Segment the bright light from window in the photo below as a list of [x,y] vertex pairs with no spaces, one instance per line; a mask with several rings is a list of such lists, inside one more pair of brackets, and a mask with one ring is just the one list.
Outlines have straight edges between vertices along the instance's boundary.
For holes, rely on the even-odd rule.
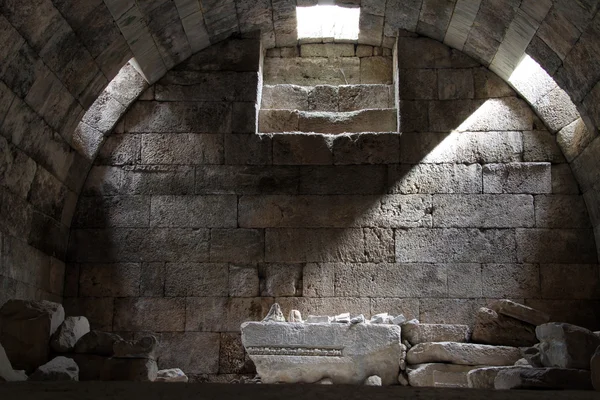
[[360,8],[351,8],[335,6],[321,6],[317,5],[312,7],[297,7],[298,39],[309,38],[332,38],[338,40],[358,40]]

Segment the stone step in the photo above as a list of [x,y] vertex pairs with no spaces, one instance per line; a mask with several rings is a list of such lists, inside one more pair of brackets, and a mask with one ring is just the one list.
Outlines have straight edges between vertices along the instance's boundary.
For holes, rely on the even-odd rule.
[[270,85],[287,83],[306,86],[323,85],[374,84],[392,84],[393,78],[393,72],[392,57],[340,57],[332,58],[320,57],[264,58],[263,75],[264,84]]
[[289,84],[279,84],[275,85],[264,85],[262,93],[262,109],[285,109],[305,111],[354,111],[364,109],[383,109],[395,107],[395,97],[393,85],[374,84],[344,85],[337,86],[329,85],[304,86]]
[[397,111],[393,109],[370,109],[347,112],[335,112],[280,110],[260,110],[259,117],[259,133],[305,132],[331,134],[373,132],[397,132]]

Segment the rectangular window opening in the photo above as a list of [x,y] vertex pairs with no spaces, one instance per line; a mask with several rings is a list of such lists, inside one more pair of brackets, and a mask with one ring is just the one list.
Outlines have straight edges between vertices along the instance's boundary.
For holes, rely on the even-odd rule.
[[297,7],[297,15],[298,39],[304,39],[331,38],[335,40],[358,40],[359,30],[359,26],[360,8],[349,8],[345,7],[317,5],[310,7]]

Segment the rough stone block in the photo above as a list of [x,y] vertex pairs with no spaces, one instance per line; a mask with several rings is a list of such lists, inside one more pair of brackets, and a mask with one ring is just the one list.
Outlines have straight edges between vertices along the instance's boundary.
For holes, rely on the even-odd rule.
[[486,193],[512,193],[535,194],[551,193],[552,188],[551,175],[551,165],[548,163],[511,163],[507,164],[488,164],[483,167],[483,191]]
[[141,162],[145,164],[165,164],[169,165],[176,164],[190,165],[203,164],[222,164],[224,160],[223,138],[221,135],[207,134],[167,134],[148,134],[142,135],[141,144]]
[[286,297],[301,296],[303,288],[302,281],[303,264],[262,264],[259,266],[260,288],[260,293],[262,297]]
[[495,345],[522,347],[531,346],[538,342],[535,335],[534,326],[500,314],[488,308],[482,308],[478,311],[472,337],[473,342]]
[[582,119],[577,119],[577,120],[566,126],[559,131],[556,136],[556,143],[557,143],[568,162],[572,162],[592,141],[594,137],[594,134],[588,130]]
[[440,100],[465,99],[473,99],[475,96],[475,89],[472,69],[441,69],[438,74],[438,96]]
[[245,351],[241,339],[241,334],[237,333],[221,333],[220,336],[219,361],[219,374],[232,373],[251,373],[256,371],[253,363]]
[[230,39],[216,43],[196,53],[191,57],[174,68],[175,70],[190,71],[231,71],[250,72],[259,70],[260,60],[260,40],[255,38],[230,38]]
[[358,194],[362,195],[386,193],[386,180],[387,170],[384,165],[365,165],[363,166],[337,166],[303,167],[300,171],[300,182],[298,188],[300,194],[322,195],[333,194],[337,195],[346,194]]
[[320,165],[333,163],[333,156],[330,141],[326,136],[320,135],[297,134],[289,135],[277,135],[273,137],[273,163],[280,165]]
[[420,343],[433,342],[468,342],[471,335],[471,331],[468,325],[437,324],[407,323],[402,325],[402,334],[403,340],[406,339],[413,346]]
[[237,227],[237,197],[229,195],[215,195],[213,196],[155,196],[152,198],[150,211],[150,225],[154,227]]
[[533,106],[537,113],[551,132],[555,133],[579,118],[579,114],[576,108],[568,94],[563,89],[556,87],[546,95],[538,100]]
[[499,371],[494,381],[494,388],[498,390],[517,389],[574,390],[591,390],[592,388],[589,371],[573,369],[551,368],[512,368]]
[[[517,229],[516,233],[517,253],[519,262],[548,263],[577,263],[584,264],[597,262],[593,232],[588,229]],[[561,246],[556,246],[556,243],[561,243]]]
[[308,103],[309,87],[301,86],[290,84],[282,84],[278,85],[263,85],[261,109],[278,109],[301,110],[308,110]]
[[[579,186],[573,175],[570,165],[565,163],[566,164],[558,164],[552,165],[551,171],[552,179],[552,193],[557,194],[580,194]],[[589,210],[588,211],[593,215],[593,211]]]
[[385,13],[386,17],[386,22],[384,32],[386,36],[397,36],[397,30],[402,29],[411,32],[415,32],[418,21],[422,2],[413,0],[409,1],[392,0],[386,3],[386,9]]
[[[537,264],[485,264],[482,268],[482,280],[483,296],[491,298],[499,298],[506,297],[519,298],[538,297],[540,292],[539,267]],[[516,247],[519,248],[519,243]]]
[[441,229],[429,230],[421,228],[416,228],[403,231],[396,231],[396,257],[399,262],[497,262],[501,260],[509,262],[516,260],[515,235],[512,231],[491,229],[487,230],[471,229]]
[[165,263],[142,263],[140,279],[140,295],[143,297],[160,297],[164,296],[165,272]]
[[363,230],[365,241],[365,251],[366,261],[373,262],[391,262],[395,261],[394,256],[394,232],[392,229],[372,228],[363,228]]
[[354,47],[352,44],[327,43],[323,44],[301,44],[300,49],[301,57],[324,57],[328,58],[343,57],[354,57],[355,53],[354,51]]
[[[158,365],[160,369],[175,368],[180,368],[190,374],[196,374],[217,373],[219,369],[219,352],[220,336],[218,333],[196,332],[166,332],[160,334],[159,341],[159,346],[157,352]],[[201,351],[189,351],[192,349],[201,349]]]
[[255,265],[229,265],[229,297],[259,297],[259,279],[258,270]]
[[88,319],[90,323],[90,328],[105,331],[112,331],[114,311],[114,298],[107,297],[103,298],[69,297],[71,298],[65,298],[63,302],[65,308],[66,314],[70,316],[79,315],[85,315]]
[[392,84],[393,80],[393,70],[391,57],[374,56],[372,57],[368,57],[360,58],[360,84]]
[[122,263],[118,264],[83,264],[80,266],[79,285],[79,295],[83,297],[136,297],[140,295],[140,264],[134,263]]
[[358,44],[356,50],[356,56],[359,57],[368,57],[373,56],[373,46]]
[[365,132],[397,132],[397,117],[395,109],[368,109],[365,110],[334,113],[336,112],[299,112],[299,126],[298,130],[304,132],[313,132],[327,134],[356,133]]
[[430,128],[434,131],[490,131],[533,130],[533,113],[524,101],[513,97],[497,99],[490,99],[484,102],[480,100],[459,100],[451,102],[432,102],[429,110],[430,120]]
[[290,194],[297,193],[300,177],[300,171],[295,167],[285,167],[277,166],[273,167],[251,166],[206,166],[196,168],[196,193],[201,194],[237,194],[241,195],[248,194]]
[[426,193],[482,193],[481,166],[477,164],[468,165],[446,164],[435,164],[423,165],[408,165],[390,166],[388,175],[390,192],[395,193],[407,194]]
[[475,91],[475,98],[480,99],[485,99],[503,97],[512,97],[516,96],[514,90],[503,80],[490,70],[484,67],[480,67],[473,70],[473,75]]
[[389,85],[343,85],[338,87],[339,97],[339,111],[352,111],[361,109],[376,108],[394,108],[393,88]]
[[264,235],[261,230],[249,229],[241,229],[212,229],[211,233],[210,252],[210,257],[211,261],[234,262],[256,262],[263,261],[264,257]]
[[408,319],[419,318],[419,300],[414,298],[372,298],[370,302],[371,304],[370,314],[375,315],[386,312],[391,315],[397,315],[402,314]]
[[299,131],[299,115],[298,111],[290,110],[274,110],[264,109],[259,111],[259,132],[264,133],[275,133],[294,132]]
[[438,100],[438,75],[436,70],[432,69],[403,69],[399,71],[399,96],[401,100]]
[[53,359],[45,364],[40,366],[29,376],[28,381],[79,381],[79,368],[76,363],[72,359],[60,356]]
[[533,227],[535,223],[533,197],[528,195],[440,195],[433,195],[433,211],[432,216],[435,227],[459,227],[500,228]]
[[258,131],[258,113],[259,105],[253,101],[251,102],[234,102],[232,112],[232,133],[237,133],[256,134]]
[[499,372],[505,369],[516,368],[513,366],[507,366],[503,367],[489,367],[479,368],[472,370],[467,374],[468,386],[469,388],[480,389],[494,389],[494,381]]
[[[382,16],[370,14],[363,10],[360,14],[359,21],[359,33],[358,42],[364,45],[381,46],[384,26],[384,17]],[[358,51],[356,56],[359,56]]]
[[535,197],[535,211],[536,227],[547,228],[591,228],[590,219],[588,215],[585,202],[583,196],[555,195],[540,195]]
[[437,343],[422,343],[412,347],[407,353],[407,362],[411,364],[434,363],[438,362],[462,365],[481,365],[498,366],[513,365],[520,357],[520,352],[518,348],[506,346],[494,346],[466,343],[444,342]]
[[304,266],[302,279],[303,285],[303,297],[315,297],[319,298],[324,297],[334,297],[335,293],[335,264],[323,264],[309,263]]
[[270,262],[300,262],[363,261],[365,257],[364,250],[365,246],[363,233],[362,229],[267,229],[265,235],[265,261]]
[[561,163],[565,162],[565,158],[557,144],[557,138],[547,131],[543,130],[544,131],[533,131],[523,132],[523,161],[530,162],[542,162]]
[[186,331],[232,332],[239,332],[241,324],[246,321],[261,320],[266,316],[272,303],[272,299],[268,298],[238,298],[216,297],[190,297],[186,299]]
[[94,228],[117,227],[149,227],[150,196],[117,196],[95,197],[80,197],[78,207],[73,219],[72,226],[76,228]]
[[228,267],[226,264],[186,263],[167,263],[165,271],[165,296],[170,297],[205,296],[228,296]]
[[[339,95],[338,90],[338,86],[324,85],[317,85],[310,90],[308,98],[308,110],[313,111],[329,111],[331,112],[338,111]],[[300,115],[301,119],[302,115]]]
[[173,101],[180,102],[203,101],[207,102],[214,101],[221,101],[225,102],[238,101],[256,102],[257,97],[258,77],[256,72],[208,72],[182,71],[170,71],[159,82],[155,84],[155,98],[159,101]]
[[183,331],[185,320],[185,300],[182,298],[116,298],[115,303],[114,329],[125,331]]
[[123,165],[134,164],[141,161],[141,141],[142,137],[140,135],[121,134],[108,136],[104,143],[100,148],[97,156],[95,160],[95,165]]
[[353,135],[340,135],[334,138],[332,149],[334,158],[333,162],[337,165],[358,164],[376,164],[397,163],[399,160],[399,144],[400,136],[397,134],[386,134],[382,133],[376,134],[363,134]]
[[136,102],[125,116],[125,132],[144,133],[152,132],[157,133],[227,133],[231,131],[231,119],[232,107],[230,103],[210,102]]
[[[541,292],[542,297],[546,299],[557,299],[566,298],[565,293],[569,293],[569,298],[574,299],[596,299],[600,298],[600,280],[598,271],[598,267],[594,264],[575,265],[565,264],[541,264],[540,268]],[[542,322],[548,322],[547,320]]]
[[483,299],[419,299],[419,310],[420,312],[418,317],[421,322],[428,323],[462,324],[471,325],[474,323],[474,317],[478,309],[486,304]]
[[[0,153],[1,155],[0,170],[2,170],[2,185],[23,199],[27,199],[33,181],[36,175],[36,170],[37,166],[36,162],[24,153],[7,141],[4,137],[0,136]],[[39,192],[37,196],[42,195]]]
[[424,101],[411,101],[403,100],[399,102],[400,112],[399,125],[399,132],[424,132],[429,131],[429,115],[428,117],[429,109],[428,102]]
[[264,64],[263,77],[264,75],[264,83],[270,85],[287,83],[306,86],[322,84],[337,85],[361,83],[360,76],[360,59],[356,57],[342,57],[334,59],[320,58],[306,58],[298,57],[296,58],[266,58]]
[[479,366],[470,366],[449,364],[437,363],[426,363],[422,364],[411,365],[407,370],[408,374],[408,379],[410,386],[417,387],[451,387],[455,388],[459,387],[464,388],[468,387],[467,373]]
[[444,264],[445,268],[447,269],[448,281],[448,293],[449,297],[468,298],[478,298],[482,297],[482,283],[481,264]]

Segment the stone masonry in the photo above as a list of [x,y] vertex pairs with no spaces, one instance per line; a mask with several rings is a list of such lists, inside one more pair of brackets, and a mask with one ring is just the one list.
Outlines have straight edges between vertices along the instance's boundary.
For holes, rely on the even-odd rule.
[[210,53],[210,48],[189,58],[148,89],[129,110],[103,145],[81,193],[71,232],[63,302],[68,315],[87,315],[92,328],[117,332],[132,339],[153,331],[161,341],[157,356],[159,369],[179,367],[193,380],[204,379],[223,381],[234,375],[253,373],[240,342],[240,323],[261,319],[276,300],[286,313],[295,308],[303,314],[331,315],[348,310],[368,316],[384,311],[429,323],[472,324],[477,310],[493,299],[510,298],[549,313],[553,320],[566,321],[598,330],[600,322],[595,315],[600,289],[595,242],[584,201],[568,165],[551,134],[529,108],[502,80],[468,56],[434,41],[420,38],[420,57],[411,57],[403,50],[414,37],[402,37],[398,45],[400,135],[363,133],[331,135],[256,133],[261,84],[261,52],[256,40],[231,40],[227,54]]

